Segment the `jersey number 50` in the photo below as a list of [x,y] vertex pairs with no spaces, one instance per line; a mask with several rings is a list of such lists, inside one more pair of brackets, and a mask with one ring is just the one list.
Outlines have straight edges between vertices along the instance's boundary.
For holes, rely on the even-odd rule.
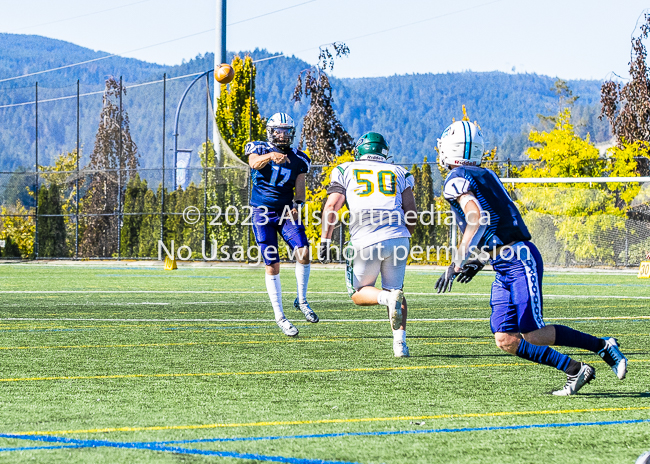
[[[396,196],[396,176],[392,171],[382,170],[377,173],[377,182],[379,191],[386,196]],[[370,170],[355,169],[353,172],[355,176],[357,183],[360,186],[366,187],[364,191],[356,192],[358,196],[365,197],[371,195],[374,191],[374,185],[371,179],[361,177],[364,176],[374,176],[374,171]]]

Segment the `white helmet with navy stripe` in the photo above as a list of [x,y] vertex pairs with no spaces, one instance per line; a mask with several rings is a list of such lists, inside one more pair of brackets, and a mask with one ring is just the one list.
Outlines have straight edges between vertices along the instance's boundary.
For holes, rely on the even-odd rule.
[[437,142],[438,150],[438,161],[441,166],[447,168],[458,166],[479,166],[483,157],[484,149],[483,135],[477,125],[468,121],[456,121],[446,128]]
[[293,120],[287,113],[275,113],[267,122],[267,140],[273,144],[280,147],[287,147],[292,144],[295,136],[295,125]]

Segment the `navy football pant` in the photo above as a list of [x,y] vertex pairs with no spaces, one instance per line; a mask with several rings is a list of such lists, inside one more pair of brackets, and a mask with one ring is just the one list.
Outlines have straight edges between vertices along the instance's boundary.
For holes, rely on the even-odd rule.
[[496,276],[492,289],[490,303],[492,308],[492,312],[490,320],[492,332],[528,333],[544,327],[543,312],[542,286],[543,266],[542,258],[538,250],[532,242],[517,242],[510,247],[505,247],[492,263]]
[[293,250],[304,247],[309,246],[305,231],[304,225],[295,223],[290,219],[282,221],[282,211],[267,210],[263,208],[254,207],[253,212],[253,226],[255,238],[257,243],[260,247],[263,259],[266,265],[271,265],[280,261],[278,251],[278,238],[277,234],[280,233],[284,240]]

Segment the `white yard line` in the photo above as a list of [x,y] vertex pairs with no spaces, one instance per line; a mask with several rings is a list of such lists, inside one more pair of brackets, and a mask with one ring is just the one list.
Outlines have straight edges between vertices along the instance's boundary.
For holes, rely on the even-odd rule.
[[[206,319],[146,319],[124,318],[13,318],[0,318],[0,321],[35,321],[39,322],[46,321],[86,321],[109,322],[162,322],[166,323],[173,322],[220,322],[237,323],[260,322],[274,323],[273,319],[214,319],[210,318]],[[547,320],[650,320],[650,316],[599,316],[595,317],[556,317],[544,318]],[[409,318],[409,321],[430,322],[482,322],[489,321],[489,318]],[[370,322],[385,323],[387,319],[319,319],[323,322]]]
[[[227,291],[175,290],[163,291],[165,290],[0,290],[0,294],[162,294],[231,294],[236,293],[241,295],[252,294],[267,294],[267,291],[253,291],[231,290]],[[569,298],[592,299],[621,299],[644,300],[650,300],[650,296],[605,295],[569,295],[543,294],[543,298]],[[405,292],[406,295],[442,297],[485,296],[490,296],[490,293],[443,293]],[[326,292],[314,291],[309,294],[332,295],[347,295],[347,292]]]

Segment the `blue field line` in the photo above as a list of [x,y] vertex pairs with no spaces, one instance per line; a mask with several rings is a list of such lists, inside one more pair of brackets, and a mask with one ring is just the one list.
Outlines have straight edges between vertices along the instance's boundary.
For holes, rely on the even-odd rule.
[[65,449],[84,448],[88,446],[83,445],[69,444],[67,445],[62,445],[42,446],[22,447],[4,448],[0,448],[0,452],[20,451],[43,450]]
[[650,287],[650,285],[638,284],[614,284],[592,283],[550,283],[544,282],[542,286],[593,286],[616,287]]
[[420,434],[449,433],[466,432],[527,429],[544,428],[576,427],[581,426],[612,425],[646,423],[650,422],[650,419],[640,419],[636,420],[627,420],[611,421],[538,424],[507,426],[478,427],[472,428],[411,430],[397,431],[357,432],[301,435],[249,437],[218,438],[152,442],[151,444],[159,445],[222,442],[259,441],[270,440],[295,439],[330,438],[361,436],[378,436]]
[[27,440],[71,444],[78,448],[87,448],[104,447],[145,450],[158,451],[180,454],[214,456],[271,462],[278,462],[292,464],[358,464],[358,463],[343,461],[332,461],[316,459],[308,459],[278,456],[270,456],[251,453],[241,453],[226,451],[206,450],[175,447],[157,444],[158,443],[130,442],[115,442],[104,440],[84,440],[47,435],[0,434],[0,438],[18,439]]

